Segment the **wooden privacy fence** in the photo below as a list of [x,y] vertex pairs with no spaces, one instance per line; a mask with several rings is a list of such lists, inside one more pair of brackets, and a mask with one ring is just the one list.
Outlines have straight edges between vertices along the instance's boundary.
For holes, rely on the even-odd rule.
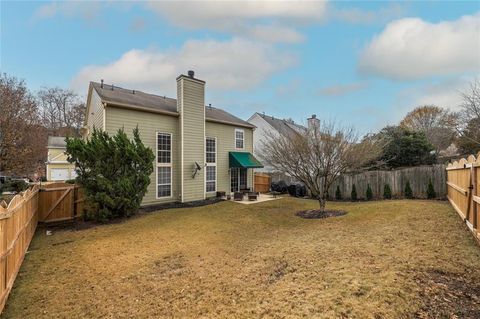
[[55,183],[41,186],[36,185],[26,191],[15,196],[8,205],[4,201],[0,202],[0,314],[4,306],[31,240],[35,232],[38,222],[55,222],[71,220],[83,213],[86,205],[82,188],[73,184],[59,183]]
[[0,203],[0,313],[2,311],[8,296],[12,288],[14,281],[19,270],[30,242],[35,232],[38,220],[38,211],[39,189],[38,185],[14,197],[7,206],[5,202]]
[[368,171],[355,174],[346,174],[339,177],[329,189],[329,193],[330,197],[334,198],[337,187],[339,187],[343,198],[350,199],[353,184],[355,184],[358,198],[365,198],[366,195],[367,185],[370,185],[373,193],[373,198],[378,199],[383,198],[384,187],[386,183],[390,186],[393,198],[403,198],[404,192],[407,181],[409,182],[415,198],[426,198],[426,191],[430,179],[432,181],[437,198],[445,198],[446,194],[446,178],[445,165],[441,164],[435,164],[437,165],[419,166],[390,170],[384,170]]
[[463,158],[448,165],[446,169],[447,173],[447,180],[446,184],[448,189],[448,199],[453,207],[462,218],[477,239],[480,240],[480,234],[478,224],[480,217],[480,208],[479,210],[480,200],[479,193],[480,181],[478,176],[480,167],[480,152],[476,157],[472,155],[465,159]]
[[255,173],[254,180],[254,190],[257,192],[264,193],[269,192],[270,188],[271,181],[271,177],[269,175],[260,173]]
[[39,221],[44,222],[57,222],[71,220],[83,213],[85,202],[85,200],[82,188],[75,184],[59,183],[54,183],[45,185],[40,188],[39,213]]

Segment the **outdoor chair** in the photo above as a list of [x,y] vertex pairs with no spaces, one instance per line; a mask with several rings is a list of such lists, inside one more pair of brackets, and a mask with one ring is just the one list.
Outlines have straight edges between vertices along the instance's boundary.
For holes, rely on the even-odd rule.
[[240,192],[235,192],[234,195],[234,200],[237,201],[242,201],[244,197],[244,193]]
[[252,192],[248,193],[248,200],[251,201],[256,201],[258,197],[258,193],[256,192]]

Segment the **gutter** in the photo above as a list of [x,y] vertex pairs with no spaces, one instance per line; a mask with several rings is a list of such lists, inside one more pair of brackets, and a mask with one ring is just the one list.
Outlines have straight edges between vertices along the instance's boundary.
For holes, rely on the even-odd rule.
[[111,102],[107,100],[103,100],[104,103],[109,106],[113,107],[117,107],[127,109],[143,111],[147,112],[154,113],[162,114],[177,117],[179,117],[179,113],[162,110],[158,110],[150,108],[134,105],[115,102]]
[[246,124],[236,123],[228,121],[224,121],[210,118],[208,118],[206,116],[205,121],[217,123],[224,124],[226,124],[234,126],[238,126],[247,128],[251,129],[255,129],[256,128],[255,126],[250,124]]

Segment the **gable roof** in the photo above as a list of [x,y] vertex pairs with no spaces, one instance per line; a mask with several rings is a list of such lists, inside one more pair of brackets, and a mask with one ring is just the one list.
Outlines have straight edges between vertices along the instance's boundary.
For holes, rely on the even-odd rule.
[[[104,84],[102,85],[96,82],[90,82],[91,87],[97,92],[103,102],[111,105],[123,107],[122,106],[145,111],[158,112],[175,116],[179,116],[177,109],[177,99],[166,97],[135,90],[126,89],[115,86]],[[221,109],[209,106],[205,106],[205,117],[206,121],[216,122],[225,124],[241,126],[251,128],[255,128],[255,126]]]
[[261,114],[257,112],[256,114],[258,115],[274,128],[276,130],[280,133],[283,134],[287,134],[298,133],[306,129],[304,126],[297,124],[292,121],[283,119],[276,118],[272,116]]
[[66,148],[66,140],[65,142],[66,137],[48,136],[48,140],[47,147],[50,148]]

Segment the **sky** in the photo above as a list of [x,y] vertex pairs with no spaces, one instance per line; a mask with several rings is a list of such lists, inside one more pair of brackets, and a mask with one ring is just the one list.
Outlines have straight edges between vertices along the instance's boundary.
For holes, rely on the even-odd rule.
[[361,134],[376,131],[387,125],[396,124],[407,113],[419,105],[433,104],[455,111],[461,103],[460,92],[467,90],[471,81],[480,77],[480,1],[440,1],[327,1],[147,1],[137,2],[101,1],[35,2],[1,0],[0,11],[0,71],[24,80],[33,93],[43,87],[57,86],[72,89],[82,96],[86,96],[89,82],[104,79],[105,83],[176,98],[176,77],[194,69],[196,77],[206,81],[206,104],[222,108],[246,120],[255,112],[260,112],[302,123],[313,113],[320,119],[356,127]]

